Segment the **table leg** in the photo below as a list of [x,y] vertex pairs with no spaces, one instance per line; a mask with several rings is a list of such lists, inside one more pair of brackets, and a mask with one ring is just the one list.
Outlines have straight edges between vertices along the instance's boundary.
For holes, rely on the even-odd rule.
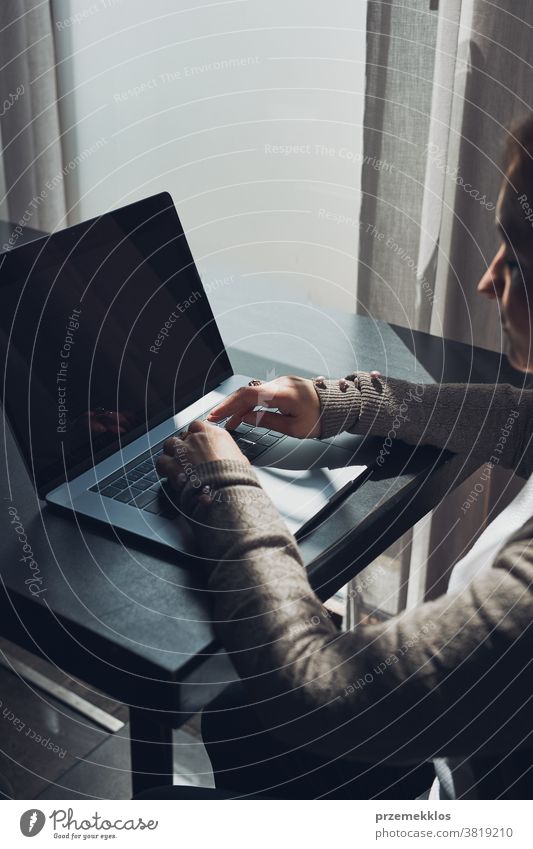
[[143,791],[158,786],[170,786],[173,782],[173,762],[172,729],[171,725],[161,719],[157,712],[130,707],[130,740],[132,783],[132,792],[134,796]]

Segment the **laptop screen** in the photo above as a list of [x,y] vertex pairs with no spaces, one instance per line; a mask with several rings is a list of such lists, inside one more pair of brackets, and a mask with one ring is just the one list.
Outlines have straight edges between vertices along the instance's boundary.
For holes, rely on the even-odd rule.
[[2,396],[7,415],[40,493],[84,470],[214,388],[233,373],[170,195],[163,193],[12,250],[0,256],[0,347],[4,364]]

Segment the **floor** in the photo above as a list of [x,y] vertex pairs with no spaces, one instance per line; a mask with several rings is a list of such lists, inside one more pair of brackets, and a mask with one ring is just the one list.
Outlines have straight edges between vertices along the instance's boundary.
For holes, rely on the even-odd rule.
[[[91,690],[78,681],[5,640],[0,639],[0,652],[22,661],[123,722],[122,728],[114,733],[106,731],[82,715],[26,682],[11,671],[0,667],[0,790],[15,799],[74,799],[78,798],[131,799],[128,712],[124,706],[110,700],[104,694]],[[214,784],[209,760],[201,740],[199,715],[174,732],[174,783],[210,786]]]

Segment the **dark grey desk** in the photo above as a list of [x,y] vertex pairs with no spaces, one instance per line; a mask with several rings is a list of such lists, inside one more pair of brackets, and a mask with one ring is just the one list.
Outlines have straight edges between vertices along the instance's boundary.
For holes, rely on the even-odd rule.
[[[11,437],[7,432],[3,485],[0,625],[3,636],[50,659],[60,667],[130,706],[133,783],[135,790],[172,781],[171,729],[208,703],[234,676],[232,665],[216,643],[210,621],[210,605],[200,565],[107,529],[53,512],[38,501]],[[269,290],[268,298],[249,284],[233,284],[213,291],[211,297],[235,370],[263,377],[290,372],[343,374],[352,369],[379,368],[383,373],[420,381],[492,381],[498,377],[520,384],[522,377],[503,364],[498,355],[396,328],[362,317],[321,311]],[[302,552],[313,586],[324,600],[370,562],[436,504],[443,493],[465,479],[472,470],[460,458],[431,449],[414,450],[398,442],[387,463],[302,541]],[[47,589],[40,599],[33,598],[25,585],[18,542],[9,521],[8,506],[17,508]],[[379,441],[342,436],[342,440],[357,452],[357,462],[372,462]]]

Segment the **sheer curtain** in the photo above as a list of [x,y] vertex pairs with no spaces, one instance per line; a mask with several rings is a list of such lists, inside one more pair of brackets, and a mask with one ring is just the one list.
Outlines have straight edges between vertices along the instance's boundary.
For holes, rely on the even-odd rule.
[[[25,226],[51,231],[63,222],[66,210],[63,183],[61,138],[58,115],[55,48],[49,2],[41,0],[2,0],[0,8],[0,124],[2,143],[1,167],[2,171],[0,205],[2,217],[21,227]],[[14,231],[10,241],[11,247],[16,243],[18,234]]]
[[[363,166],[360,246],[358,280],[358,310],[364,314],[474,345],[501,350],[501,330],[497,312],[476,295],[476,284],[496,250],[497,238],[494,226],[495,206],[502,177],[501,163],[509,125],[533,108],[533,70],[529,60],[533,26],[533,4],[517,4],[511,0],[448,0],[438,3],[422,0],[371,2],[368,13],[367,88],[365,116],[365,162],[370,154],[389,164],[380,170]],[[372,582],[371,602],[391,614],[404,604],[417,604],[423,596],[435,596],[445,589],[449,567],[469,547],[490,511],[501,509],[516,492],[517,483],[497,468],[483,495],[449,535],[472,483],[467,481],[385,555],[384,560],[399,585],[391,592],[389,580]],[[375,594],[382,583],[381,599]]]

